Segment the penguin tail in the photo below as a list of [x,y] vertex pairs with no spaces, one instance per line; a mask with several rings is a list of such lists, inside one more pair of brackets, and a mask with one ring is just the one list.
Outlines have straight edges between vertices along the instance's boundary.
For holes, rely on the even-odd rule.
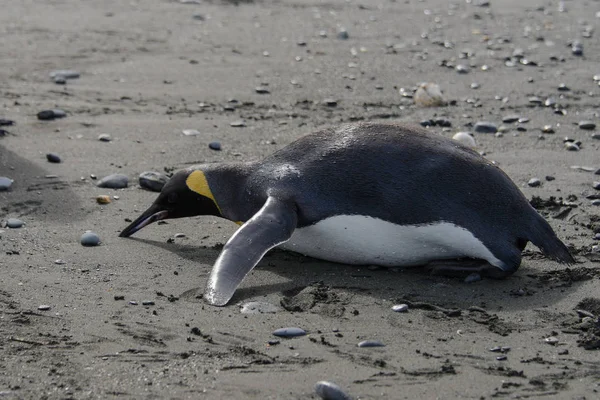
[[536,215],[530,229],[530,235],[529,239],[534,245],[540,249],[545,256],[554,260],[560,263],[571,265],[576,263],[576,261],[565,244],[559,239],[547,221],[536,211]]

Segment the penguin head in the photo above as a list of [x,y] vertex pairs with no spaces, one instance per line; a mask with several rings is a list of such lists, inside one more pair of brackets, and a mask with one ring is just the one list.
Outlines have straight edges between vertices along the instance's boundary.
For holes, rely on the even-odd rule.
[[192,168],[179,171],[165,184],[160,194],[151,206],[134,221],[120,233],[119,237],[128,237],[150,224],[157,221],[165,219],[188,217],[202,215],[222,216],[220,210],[209,186],[205,173],[200,169],[190,169]]

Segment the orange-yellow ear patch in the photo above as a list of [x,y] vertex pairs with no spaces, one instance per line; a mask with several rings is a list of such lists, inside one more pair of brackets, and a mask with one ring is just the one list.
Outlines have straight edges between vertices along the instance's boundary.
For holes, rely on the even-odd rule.
[[186,184],[189,189],[199,194],[212,200],[217,208],[221,212],[207,181],[205,174],[199,170],[195,170],[190,174],[186,180]]

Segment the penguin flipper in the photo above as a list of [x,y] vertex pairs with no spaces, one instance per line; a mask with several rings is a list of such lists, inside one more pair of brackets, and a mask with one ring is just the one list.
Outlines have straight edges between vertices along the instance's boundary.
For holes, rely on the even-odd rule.
[[261,209],[234,234],[225,245],[212,270],[204,296],[210,304],[218,306],[226,305],[243,279],[258,263],[267,251],[289,240],[297,225],[297,215],[294,203],[290,201],[284,201],[270,196]]

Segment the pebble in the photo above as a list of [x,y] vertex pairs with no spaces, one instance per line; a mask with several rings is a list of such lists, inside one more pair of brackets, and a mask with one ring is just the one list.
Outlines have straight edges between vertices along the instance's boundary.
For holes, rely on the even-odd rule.
[[488,122],[480,121],[475,124],[474,127],[475,132],[482,133],[495,133],[499,130],[498,129],[496,125],[490,122]]
[[81,245],[88,247],[91,247],[96,246],[100,244],[100,237],[95,233],[90,231],[86,231],[81,237],[80,241]]
[[108,134],[101,134],[98,136],[98,140],[104,142],[110,142],[112,139],[110,135]]
[[114,300],[117,301],[121,301],[125,299],[125,296],[123,295],[114,295]]
[[557,87],[558,91],[570,91],[570,89],[566,84],[562,83]]
[[61,163],[62,160],[61,160],[60,156],[55,153],[47,153],[46,156],[47,160],[52,163]]
[[555,133],[554,128],[553,129],[552,125],[544,125],[543,129],[542,127],[542,132],[547,134],[551,134]]
[[110,196],[106,195],[100,195],[96,197],[96,199],[97,203],[102,204],[107,204],[111,203],[111,199]]
[[200,132],[198,130],[192,129],[186,129],[181,132],[186,136],[193,136],[200,135]]
[[597,190],[600,190],[600,181],[594,181],[592,185],[593,188]]
[[78,71],[72,70],[55,70],[49,73],[50,77],[56,82],[57,80],[61,80],[65,81],[71,79],[76,79],[80,77],[80,73]]
[[155,305],[155,302],[151,300],[144,300],[143,302],[142,300],[142,305],[146,306],[150,306]]
[[476,144],[475,140],[472,135],[467,132],[459,132],[454,135],[453,135],[452,139],[457,141],[468,147],[475,148]]
[[365,340],[360,342],[359,342],[357,346],[362,348],[375,347],[383,347],[386,345],[381,342],[376,340]]
[[267,87],[263,86],[260,86],[255,88],[255,92],[259,94],[269,94],[270,92]]
[[341,40],[345,40],[349,39],[349,35],[347,31],[344,29],[342,29],[338,31],[337,38]]
[[168,181],[167,177],[157,172],[151,171],[145,171],[140,174],[138,180],[141,187],[148,190],[156,192],[160,192],[164,186]]
[[528,186],[533,187],[538,187],[542,184],[541,183],[540,179],[536,178],[531,178],[528,182]]
[[596,133],[592,134],[591,138],[593,139],[600,140],[600,133]]
[[8,228],[15,229],[21,228],[24,224],[24,222],[18,219],[14,218],[10,218],[6,221],[6,225]]
[[409,307],[407,304],[400,304],[392,306],[392,310],[395,312],[401,312],[403,313],[408,311]]
[[600,199],[596,199],[591,201],[591,205],[596,206],[600,206]]
[[53,262],[57,265],[63,265],[67,263],[65,261],[61,259],[58,259]]
[[267,302],[253,301],[242,304],[240,309],[240,313],[245,314],[256,314],[275,313],[279,311],[279,307]]
[[460,64],[456,66],[455,69],[459,74],[466,74],[470,72],[470,68],[467,66],[463,64]]
[[546,178],[545,179],[548,181],[554,181],[556,178],[554,176],[548,175],[544,177]]
[[237,120],[239,121],[234,121],[230,123],[230,126],[233,127],[245,127],[246,125],[246,123],[242,120]]
[[419,106],[424,107],[435,107],[444,106],[446,102],[442,93],[440,86],[434,83],[426,83],[419,85],[413,97],[414,103]]
[[482,278],[480,274],[478,273],[472,273],[468,275],[464,280],[465,283],[472,283],[477,282],[482,280]]
[[577,41],[576,41],[572,43],[571,48],[572,54],[578,56],[582,56],[583,54],[583,45],[581,42]]
[[221,143],[217,141],[212,141],[214,142],[210,142],[208,146],[209,148],[216,151],[220,151],[221,149]]
[[12,120],[7,119],[3,118],[0,118],[0,126],[11,126],[15,124],[16,123]]
[[554,107],[552,106],[556,105],[556,100],[553,98],[548,98],[544,101],[544,105],[547,107]]
[[516,115],[507,115],[509,116],[505,116],[502,121],[504,123],[512,123],[517,122],[520,118],[520,116]]
[[58,109],[54,109],[52,110],[45,110],[41,111],[37,114],[37,118],[40,120],[53,120],[58,118],[62,118],[66,117],[66,113],[62,110]]
[[40,305],[38,308],[38,310],[43,311],[47,311],[51,309],[51,306],[47,305]]
[[324,104],[330,107],[334,107],[337,106],[338,102],[337,100],[330,98],[326,98],[328,99],[324,99],[323,102]]
[[596,124],[594,122],[590,121],[580,121],[578,124],[579,128],[585,130],[593,130],[596,128]]
[[132,301],[134,300],[128,302],[130,303],[128,304],[133,305],[138,305],[138,302],[136,301]]
[[128,177],[122,174],[112,174],[105,177],[100,180],[97,184],[98,187],[104,188],[119,189],[126,188],[128,185]]
[[6,177],[0,176],[0,192],[4,191],[8,191],[11,187],[13,182],[15,182],[11,179]]
[[339,386],[331,382],[325,381],[321,381],[316,384],[314,388],[315,392],[321,399],[326,400],[351,400],[351,397],[344,392]]
[[566,150],[571,151],[579,151],[580,149],[580,148],[576,143],[572,142],[565,142],[565,146]]
[[271,333],[275,336],[282,337],[295,337],[302,336],[306,335],[306,331],[300,328],[296,327],[289,327],[285,328],[281,328],[276,330]]
[[557,337],[552,336],[544,339],[545,342],[552,345],[556,345],[559,341]]

